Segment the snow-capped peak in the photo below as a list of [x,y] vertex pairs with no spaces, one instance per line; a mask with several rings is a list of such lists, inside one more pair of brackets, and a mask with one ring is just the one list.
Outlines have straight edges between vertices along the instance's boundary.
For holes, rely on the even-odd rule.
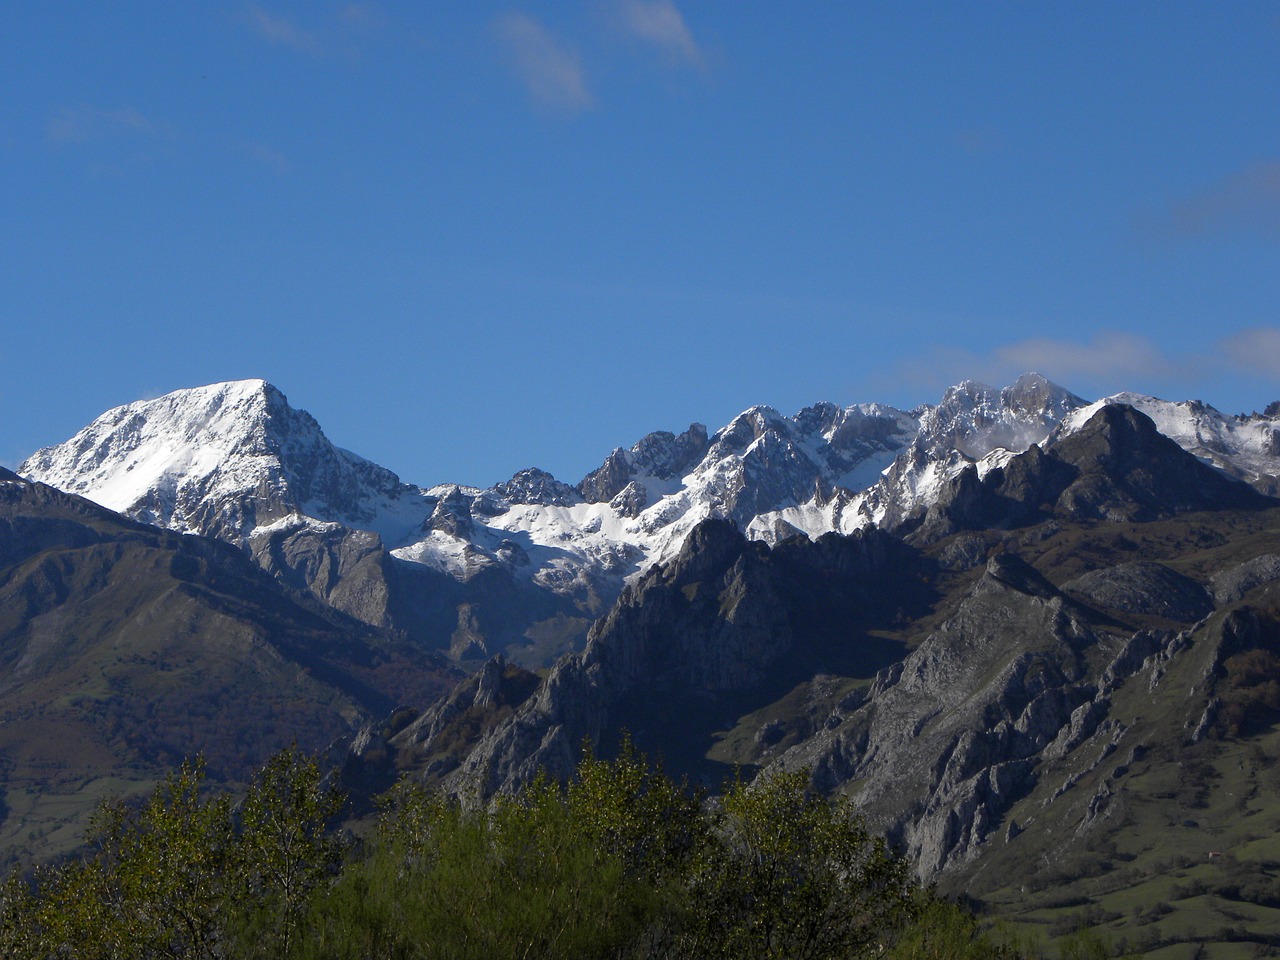
[[18,468],[24,475],[77,494],[138,519],[179,530],[212,534],[239,541],[256,527],[295,513],[323,520],[371,528],[390,505],[420,495],[391,472],[331,444],[310,414],[290,407],[283,393],[262,379],[247,379],[180,390],[154,399],[138,401],[107,411],[68,441],[36,452]]
[[929,504],[943,484],[973,462],[981,471],[1036,443],[1043,442],[1072,410],[1085,405],[1085,401],[1036,373],[1029,373],[1001,390],[975,380],[966,380],[947,389],[938,405],[920,409],[917,432],[881,475],[861,484],[842,483],[847,493],[815,497],[796,506],[774,511],[763,511],[747,525],[749,534],[768,540],[800,532],[813,536],[830,531],[849,532],[869,525],[894,524]]

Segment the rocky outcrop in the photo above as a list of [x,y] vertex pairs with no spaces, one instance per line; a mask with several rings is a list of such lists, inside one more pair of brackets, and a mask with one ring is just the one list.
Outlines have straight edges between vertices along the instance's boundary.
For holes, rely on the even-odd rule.
[[[856,536],[790,540],[773,548],[745,538],[731,522],[720,520],[700,523],[671,564],[657,566],[625,590],[610,612],[593,626],[584,652],[559,661],[535,696],[477,746],[447,782],[452,792],[478,803],[497,793],[519,791],[541,768],[558,777],[570,774],[584,740],[599,743],[607,732],[631,725],[628,710],[692,700],[707,702],[760,690],[813,654],[834,633],[846,656],[883,656],[875,645],[859,646],[856,636],[847,636],[850,611],[893,611],[918,603],[922,580],[907,575],[919,558],[905,544],[875,530]],[[892,571],[902,576],[906,585],[888,589],[883,577]]]
[[866,701],[848,714],[835,714],[826,731],[783,755],[777,763],[783,769],[809,768],[816,788],[831,793],[857,781],[857,804],[875,826],[897,840],[915,860],[921,876],[930,876],[967,860],[1002,820],[1004,811],[1035,784],[1037,755],[1053,742],[1078,708],[1094,699],[1097,690],[1093,664],[1108,660],[1116,640],[1098,631],[1087,612],[1015,556],[994,557],[955,614],[894,669],[879,676]]
[[1094,605],[1126,613],[1158,617],[1189,623],[1202,619],[1214,610],[1214,602],[1203,585],[1161,564],[1150,561],[1120,564],[1095,571],[1064,584],[1064,589],[1087,600]]
[[616,448],[600,467],[586,476],[578,485],[577,489],[588,502],[608,502],[618,495],[634,478],[648,477],[663,481],[677,480],[701,461],[706,454],[709,445],[707,429],[702,423],[693,423],[686,431],[678,436],[667,431],[658,431],[647,435],[629,449]]
[[300,523],[296,526],[279,525],[251,536],[246,545],[250,554],[263,569],[295,589],[309,592],[329,605],[371,625],[386,628],[398,628],[390,609],[391,600],[387,569],[389,557],[376,534],[355,530],[336,524]]
[[1265,554],[1235,566],[1214,576],[1211,582],[1211,590],[1215,603],[1222,605],[1233,603],[1242,599],[1251,591],[1260,586],[1280,580],[1280,556],[1273,554]]
[[541,504],[555,506],[566,506],[580,502],[582,498],[577,489],[556,479],[545,471],[535,468],[528,468],[518,472],[508,481],[495,485],[493,491],[501,498],[512,504]]

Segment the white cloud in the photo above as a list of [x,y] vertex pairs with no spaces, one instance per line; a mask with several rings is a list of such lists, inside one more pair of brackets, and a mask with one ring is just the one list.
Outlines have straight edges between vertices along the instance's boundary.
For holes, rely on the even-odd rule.
[[300,27],[291,20],[285,17],[271,14],[259,7],[254,6],[249,9],[249,21],[256,31],[268,41],[310,53],[321,53],[321,44],[316,36]]
[[1025,372],[1037,372],[1089,399],[1127,390],[1159,394],[1171,390],[1181,397],[1210,384],[1249,380],[1280,381],[1280,327],[1262,327],[1238,331],[1196,348],[1192,346],[1175,351],[1148,338],[1128,333],[1102,333],[1087,341],[1034,337],[1006,344],[981,353],[966,348],[944,345],[933,346],[898,364],[892,375],[872,380],[884,389],[903,385],[940,394],[944,388],[968,378],[1001,388]]
[[573,113],[592,107],[594,101],[588,89],[583,69],[577,55],[534,18],[520,13],[508,13],[496,21],[495,30],[506,51],[510,64],[522,81],[535,104],[542,107]]
[[1161,215],[1150,220],[1157,234],[1181,238],[1245,234],[1280,241],[1280,160],[1266,160],[1249,165],[1169,205]]
[[682,15],[671,0],[622,0],[620,7],[622,26],[631,36],[656,46],[670,62],[699,66],[703,63],[703,56]]
[[1280,328],[1264,327],[1239,331],[1220,342],[1219,347],[1228,363],[1238,372],[1261,373],[1274,379],[1280,376]]
[[64,108],[46,124],[46,135],[49,141],[57,145],[85,143],[123,135],[153,135],[159,132],[159,128],[133,107],[105,110],[81,105],[75,108]]
[[386,16],[379,4],[369,2],[359,3],[352,2],[347,4],[338,11],[338,18],[345,22],[362,26],[383,26],[386,21]]
[[935,346],[899,364],[892,379],[915,388],[938,392],[965,379],[976,380],[997,388],[1005,386],[1024,373],[1037,372],[1055,382],[1085,396],[1102,396],[1128,389],[1151,389],[1150,385],[1193,380],[1205,371],[1173,359],[1148,338],[1124,333],[1106,333],[1085,342],[1039,337],[1017,341],[980,353],[963,347]]
[[1163,354],[1159,347],[1146,338],[1128,334],[1100,334],[1087,344],[1046,338],[1033,338],[998,348],[995,352],[997,362],[1008,369],[1020,372],[1037,371],[1050,378],[1068,382],[1075,379],[1123,382],[1125,377],[1140,373],[1145,376],[1164,377],[1175,373],[1178,365]]

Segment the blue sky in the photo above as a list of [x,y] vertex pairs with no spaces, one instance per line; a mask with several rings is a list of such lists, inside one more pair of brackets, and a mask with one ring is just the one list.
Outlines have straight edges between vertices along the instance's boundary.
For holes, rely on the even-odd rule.
[[1280,8],[1273,3],[791,3],[593,0],[538,3],[76,2],[3,4],[0,26],[0,464],[66,438],[107,407],[186,386],[258,375],[275,383],[338,443],[417,481],[489,484],[536,464],[573,483],[618,445],[699,419],[714,428],[756,402],[791,413],[815,400],[929,403],[966,376],[1000,385],[1034,368],[1090,399],[1127,388],[1175,399],[1198,397],[1228,412],[1258,409],[1280,396]]

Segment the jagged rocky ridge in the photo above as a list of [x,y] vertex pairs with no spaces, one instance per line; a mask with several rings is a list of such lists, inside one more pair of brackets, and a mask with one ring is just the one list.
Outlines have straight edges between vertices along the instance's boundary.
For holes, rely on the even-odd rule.
[[[1191,671],[1190,700],[1176,704],[1180,735],[1202,739],[1211,717],[1221,624],[1207,626],[1216,604],[1236,599],[1280,577],[1280,563],[1272,553],[1224,564],[1207,586],[1156,561],[1111,563],[1056,585],[1018,556],[1091,531],[1209,515],[1270,516],[1277,502],[1207,466],[1158,433],[1151,420],[1131,408],[1106,404],[1079,429],[994,466],[979,480],[973,467],[959,474],[903,539],[873,527],[849,537],[793,538],[770,546],[746,540],[730,523],[709,521],[697,527],[675,560],[649,570],[593,629],[584,652],[561,660],[543,683],[450,762],[433,770],[447,788],[473,804],[522,788],[540,769],[567,776],[584,741],[609,743],[623,727],[679,753],[661,719],[674,719],[682,739],[705,749],[714,739],[698,709],[768,704],[805,677],[834,673],[867,681],[833,700],[800,739],[771,760],[780,768],[807,768],[823,793],[851,792],[872,822],[908,850],[926,879],[970,869],[997,836],[1014,838],[1028,821],[1010,812],[1029,795],[1070,806],[1083,794],[1072,788],[1121,747],[1141,753],[1168,732],[1125,738],[1140,721],[1113,707],[1119,689],[1140,682],[1153,690],[1167,672]],[[897,622],[930,624],[930,609],[946,615],[914,643],[897,644],[882,637]],[[1103,813],[1116,786],[1099,786],[1077,821],[1085,826]],[[430,713],[408,737],[430,754],[440,718]],[[967,537],[979,540],[968,564],[956,563],[952,546]],[[934,582],[949,577],[961,586],[946,595]],[[766,745],[777,734],[762,727],[756,739]]]
[[[1035,374],[999,390],[968,381],[948,391],[939,404],[909,413],[876,404],[818,404],[788,418],[767,407],[753,407],[713,434],[697,423],[681,434],[657,432],[609,455],[602,466],[573,486],[532,467],[486,490],[450,485],[422,489],[330,443],[312,417],[291,407],[277,388],[257,379],[197,388],[111,410],[69,441],[35,453],[19,472],[150,523],[235,541],[275,576],[366,622],[475,662],[501,650],[517,661],[541,665],[580,645],[590,622],[608,609],[626,581],[676,554],[688,533],[705,518],[727,518],[754,538],[771,543],[802,532],[812,537],[874,525],[894,530],[916,522],[971,466],[979,477],[1053,432],[1078,430],[1086,402]],[[1205,406],[1125,396],[1154,416],[1185,448],[1265,490],[1273,489],[1280,459],[1275,422],[1268,415],[1230,419]]]
[[[770,699],[815,672],[869,673],[903,655],[901,645],[865,634],[863,627],[924,610],[928,604],[927,567],[903,541],[872,528],[849,537],[795,538],[773,547],[748,539],[728,520],[708,520],[696,527],[672,562],[656,565],[627,588],[607,616],[594,624],[584,652],[561,659],[538,689],[515,701],[502,724],[489,723],[484,736],[473,740],[464,763],[447,753],[457,729],[449,721],[462,709],[474,709],[503,667],[496,659],[485,666],[480,679],[461,688],[450,701],[432,708],[388,744],[429,778],[444,778],[450,789],[478,803],[500,792],[517,792],[542,770],[566,777],[576,764],[583,741],[612,744],[625,726],[643,747],[671,753],[670,723],[683,724],[688,717],[720,715],[743,702]],[[694,723],[677,733],[686,748],[705,749]],[[436,758],[418,766],[413,757]]]

